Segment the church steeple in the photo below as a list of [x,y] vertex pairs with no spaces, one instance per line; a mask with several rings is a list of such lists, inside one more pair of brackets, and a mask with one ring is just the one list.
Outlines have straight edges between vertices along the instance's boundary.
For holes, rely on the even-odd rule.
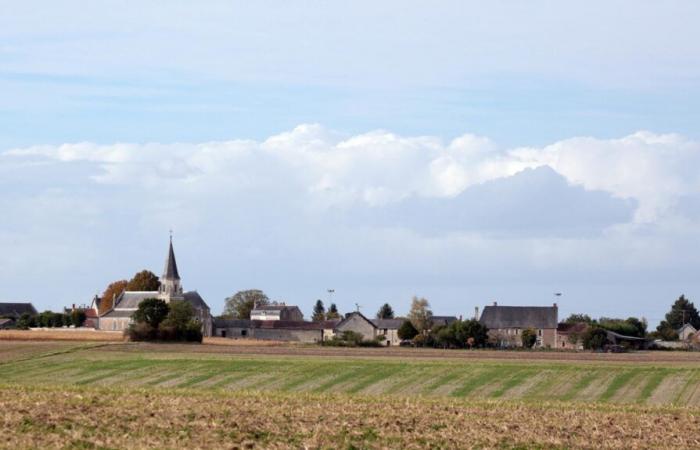
[[161,280],[161,287],[160,289],[161,293],[168,297],[178,296],[182,294],[182,288],[180,284],[180,278],[177,267],[172,241],[172,231],[170,237],[168,256],[166,259],[164,271]]

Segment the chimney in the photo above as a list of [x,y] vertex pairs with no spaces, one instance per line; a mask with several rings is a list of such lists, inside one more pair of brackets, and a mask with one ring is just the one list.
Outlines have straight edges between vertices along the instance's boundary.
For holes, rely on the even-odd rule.
[[474,308],[475,312],[474,316],[474,320],[479,320],[479,308],[478,306]]
[[557,308],[558,306],[556,302],[554,304],[553,302],[553,307]]
[[459,318],[460,323],[463,319],[463,317],[461,314],[459,317]]
[[496,301],[494,301],[493,304],[493,306],[498,306]]
[[74,302],[72,305],[72,310],[74,311],[76,309],[75,304]]

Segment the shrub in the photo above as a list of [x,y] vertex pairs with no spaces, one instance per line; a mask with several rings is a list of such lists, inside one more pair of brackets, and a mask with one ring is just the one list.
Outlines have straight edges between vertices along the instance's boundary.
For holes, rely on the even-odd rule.
[[158,335],[158,330],[154,328],[146,322],[139,322],[132,324],[125,330],[125,334],[130,340],[135,341],[148,341],[155,340]]
[[608,341],[607,336],[607,332],[605,329],[598,327],[590,327],[584,334],[582,339],[584,348],[591,350],[600,350],[606,345]]
[[521,334],[521,338],[522,344],[524,348],[532,348],[536,344],[537,340],[537,333],[533,328],[528,328],[523,330]]
[[405,320],[402,324],[397,331],[398,337],[403,340],[410,340],[418,335],[418,330],[414,326],[411,321]]

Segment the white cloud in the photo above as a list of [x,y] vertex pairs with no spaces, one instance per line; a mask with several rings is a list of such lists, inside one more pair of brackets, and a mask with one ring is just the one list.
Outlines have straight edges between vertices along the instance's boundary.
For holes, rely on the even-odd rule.
[[324,207],[345,205],[360,201],[372,205],[391,203],[413,195],[425,197],[453,197],[473,185],[513,175],[527,168],[549,166],[572,183],[588,190],[602,190],[620,198],[635,200],[639,206],[634,219],[639,223],[649,223],[674,213],[678,198],[700,194],[700,176],[695,168],[700,167],[700,143],[678,135],[640,132],[618,139],[572,138],[539,148],[498,149],[490,139],[466,134],[446,144],[436,137],[404,137],[385,131],[376,131],[345,138],[316,124],[305,124],[261,142],[242,140],[196,144],[125,144],[103,145],[84,143],[14,149],[4,153],[6,160],[41,158],[66,163],[86,162],[96,164],[91,177],[95,182],[129,186],[162,187],[168,191],[218,192],[264,188],[284,194],[296,189],[313,205]]

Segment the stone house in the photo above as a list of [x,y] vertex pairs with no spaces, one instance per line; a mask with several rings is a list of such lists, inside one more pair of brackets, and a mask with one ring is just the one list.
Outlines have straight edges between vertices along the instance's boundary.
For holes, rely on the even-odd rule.
[[693,325],[689,323],[687,323],[677,330],[676,331],[679,337],[680,342],[681,341],[688,341],[697,331]]
[[588,324],[584,323],[559,323],[557,329],[557,342],[556,347],[557,349],[572,350],[583,350],[583,335],[588,329]]
[[334,334],[339,335],[346,331],[351,331],[360,334],[366,340],[373,340],[377,335],[377,326],[370,320],[358,311],[346,314],[345,318],[336,325],[334,329]]
[[282,304],[280,305],[271,305],[257,306],[251,311],[250,320],[273,321],[303,321],[303,312],[296,306]]
[[479,321],[488,328],[489,339],[493,345],[500,347],[522,347],[522,331],[530,328],[535,330],[537,338],[535,347],[555,348],[557,343],[558,307],[556,303],[552,306],[545,307],[533,306],[499,306],[496,302],[491,306],[485,306]]
[[189,302],[192,306],[196,317],[202,325],[202,332],[204,336],[212,336],[212,319],[209,308],[198,292],[194,291],[183,291],[174,253],[171,237],[163,274],[160,279],[161,285],[159,291],[125,291],[115,298],[111,309],[102,313],[99,317],[98,326],[100,330],[111,331],[124,331],[132,322],[131,317],[143,300],[151,298],[161,299],[168,303],[178,301]]
[[398,330],[405,321],[407,319],[372,319],[371,321],[376,328],[376,336],[380,336],[384,337],[383,345],[390,346],[394,346],[399,345],[401,340],[398,336]]

